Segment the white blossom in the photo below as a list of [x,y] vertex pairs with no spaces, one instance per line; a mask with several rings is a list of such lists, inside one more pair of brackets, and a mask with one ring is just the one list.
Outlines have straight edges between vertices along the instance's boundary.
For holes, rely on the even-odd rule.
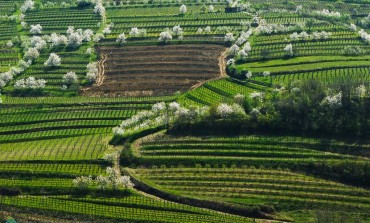
[[66,73],[63,77],[63,83],[68,84],[72,84],[78,81],[78,77],[77,77],[76,73],[71,71],[71,72]]
[[22,28],[25,29],[27,28],[27,22],[22,21],[21,24]]
[[323,100],[321,104],[323,105],[327,105],[331,108],[337,108],[342,106],[342,92],[337,93],[339,94],[331,95],[327,95]]
[[214,11],[214,6],[212,5],[210,5],[208,9],[209,14],[210,13],[213,13]]
[[87,63],[86,69],[87,67],[87,72],[86,76],[87,80],[91,83],[95,82],[96,78],[97,78],[98,70],[98,63],[96,62],[92,62],[88,64]]
[[21,12],[25,13],[26,12],[31,10],[34,9],[34,3],[35,5],[34,1],[30,0],[26,0],[22,6],[20,8]]
[[270,72],[268,71],[264,71],[262,74],[262,76],[266,77],[270,76]]
[[224,104],[220,104],[217,108],[217,114],[221,116],[223,118],[225,118],[229,116],[233,113],[233,110],[231,106],[227,104],[222,103]]
[[98,189],[103,190],[104,190],[109,186],[110,182],[108,178],[109,177],[106,177],[101,175],[99,176],[95,179],[97,186]]
[[51,47],[55,47],[64,46],[68,44],[68,38],[64,35],[59,35],[55,33],[52,33],[50,37],[51,45]]
[[251,71],[248,71],[245,75],[247,79],[253,78],[252,77],[253,75]]
[[365,85],[362,85],[358,86],[355,90],[356,96],[360,98],[362,98],[366,96],[366,89]]
[[7,41],[6,46],[6,47],[10,48],[13,47],[13,43],[11,40]]
[[45,66],[50,67],[57,67],[61,65],[61,59],[57,54],[53,53],[52,52],[49,56],[48,60],[44,63]]
[[159,41],[162,42],[166,43],[171,40],[172,40],[172,36],[170,32],[168,31],[164,31],[160,33],[159,37]]
[[86,54],[90,55],[94,53],[94,49],[90,47],[86,49]]
[[228,60],[227,63],[228,66],[232,66],[235,65],[235,59],[232,59],[232,58]]
[[124,33],[122,33],[117,37],[116,42],[120,45],[122,45],[126,43],[126,38]]
[[134,37],[138,37],[140,33],[139,29],[137,27],[133,27],[132,29],[131,27],[131,31],[129,33],[130,36]]
[[83,36],[77,32],[75,32],[71,33],[68,37],[68,42],[67,46],[70,47],[75,48],[81,46],[83,41]]
[[15,89],[40,89],[45,88],[46,81],[43,79],[38,79],[38,80],[33,77],[29,77],[26,79],[21,79],[17,80],[14,86]]
[[86,29],[85,31],[84,29],[83,36],[83,41],[89,42],[91,41],[94,34],[94,32],[90,29]]
[[24,57],[26,60],[32,60],[32,61],[38,58],[39,56],[39,51],[37,49],[33,48],[30,48],[25,52]]
[[292,44],[287,44],[284,49],[284,51],[285,51],[287,55],[292,56],[294,55],[293,48]]
[[370,33],[369,35],[366,31],[365,32],[362,28],[358,33],[363,41],[368,44],[370,44]]
[[112,32],[110,27],[106,27],[105,29],[104,27],[103,34],[108,35],[106,34],[111,34],[111,32]]
[[205,33],[210,33],[211,31],[211,27],[209,26],[207,26],[204,30]]
[[180,108],[180,104],[176,102],[171,102],[168,106],[170,111],[174,113],[178,111]]
[[186,5],[182,4],[184,5],[181,5],[179,11],[180,9],[180,14],[185,14],[187,12],[187,8]]
[[239,93],[235,95],[234,98],[234,99],[237,104],[242,105],[245,99],[245,95]]
[[176,25],[178,26],[174,26],[173,29],[173,35],[176,36],[182,36],[183,35],[183,31],[181,27],[179,26],[181,25]]
[[92,181],[92,177],[90,176],[86,177],[88,176],[80,176],[73,180],[73,182],[74,186],[80,189],[87,189],[90,185]]
[[231,56],[233,56],[237,55],[238,51],[239,51],[239,47],[235,44],[233,45],[229,48],[228,54]]
[[126,189],[131,189],[135,186],[134,185],[131,181],[129,176],[122,176],[116,179],[116,183],[119,185],[121,185]]
[[260,99],[258,100],[262,99],[263,95],[261,92],[253,92],[250,94],[250,98],[253,99]]
[[32,34],[42,34],[42,26],[39,24],[35,25],[31,25],[30,32]]
[[234,41],[235,41],[235,39],[233,33],[227,33],[224,38],[224,41],[228,43],[230,43]]
[[30,46],[33,48],[38,49],[36,50],[41,51],[47,47],[47,45],[46,41],[41,38],[42,37],[37,36],[33,36],[32,38],[31,36],[30,42]]
[[327,9],[323,9],[322,11],[314,11],[313,15],[314,14],[320,16],[327,17],[331,17],[336,18],[341,17],[341,14],[338,12],[331,12]]
[[94,9],[94,13],[101,15],[99,16],[104,16],[105,14],[105,10],[104,6],[100,3],[99,3],[95,5]]

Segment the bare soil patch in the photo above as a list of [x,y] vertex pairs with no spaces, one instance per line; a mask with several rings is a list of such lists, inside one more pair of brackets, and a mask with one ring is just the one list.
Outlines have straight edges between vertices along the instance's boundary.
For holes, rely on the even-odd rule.
[[82,94],[86,96],[100,96],[109,97],[132,96],[152,96],[173,95],[176,91],[184,92],[208,80],[220,77],[224,68],[220,62],[221,55],[225,48],[218,45],[166,45],[162,46],[127,46],[123,47],[109,46],[103,46],[98,49],[102,59],[99,63],[99,74],[97,84],[83,90]]

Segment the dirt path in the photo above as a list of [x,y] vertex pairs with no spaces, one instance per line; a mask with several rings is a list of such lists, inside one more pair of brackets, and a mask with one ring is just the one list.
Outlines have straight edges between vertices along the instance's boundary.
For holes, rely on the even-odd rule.
[[226,68],[226,57],[228,49],[226,49],[226,50],[222,52],[220,56],[218,58],[218,63],[220,70],[220,75],[218,77],[214,78],[204,81],[200,81],[196,84],[191,87],[190,90],[193,90],[201,86],[205,83],[211,81],[217,80],[222,78],[227,77]]
[[103,84],[105,77],[105,68],[104,63],[106,62],[107,58],[107,54],[102,54],[102,58],[98,63],[98,71],[99,69],[97,76],[96,82],[94,86],[101,86]]

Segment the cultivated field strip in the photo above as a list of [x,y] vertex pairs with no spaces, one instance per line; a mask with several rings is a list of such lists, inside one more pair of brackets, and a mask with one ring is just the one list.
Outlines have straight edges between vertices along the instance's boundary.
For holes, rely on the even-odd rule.
[[84,135],[88,135],[102,133],[109,133],[113,127],[117,125],[121,122],[123,117],[129,118],[137,112],[151,107],[154,102],[134,104],[136,103],[127,104],[124,102],[120,102],[109,104],[111,102],[99,102],[88,104],[82,104],[64,103],[60,99],[59,104],[51,101],[43,106],[39,106],[30,103],[14,105],[8,105],[1,110],[0,115],[1,119],[0,124],[0,138],[1,143],[5,143],[18,142],[30,140],[37,140]]
[[105,169],[103,165],[97,164],[89,164],[79,163],[75,164],[71,163],[36,163],[22,162],[22,159],[18,159],[19,156],[11,154],[8,156],[12,156],[14,161],[17,158],[17,161],[13,162],[10,160],[0,161],[0,176],[22,175],[30,175],[28,174],[37,175],[42,175],[46,176],[51,175],[51,176],[56,175],[72,176],[87,175],[94,175],[105,174]]
[[138,154],[137,162],[142,164],[155,165],[165,164],[172,165],[177,165],[181,164],[185,165],[206,164],[213,164],[222,163],[231,165],[235,164],[239,166],[246,165],[278,167],[288,168],[298,165],[307,165],[314,160],[318,162],[334,162],[338,163],[345,162],[350,162],[359,164],[368,162],[369,146],[365,144],[359,147],[353,147],[353,151],[348,153],[351,149],[342,145],[335,142],[306,141],[300,138],[291,138],[287,139],[272,136],[268,138],[261,136],[253,136],[242,138],[219,138],[214,139],[202,138],[189,138],[185,137],[181,138],[173,138],[164,136],[163,138],[152,138],[142,141],[138,141],[141,146],[132,148]]
[[107,59],[105,65],[105,78],[102,85],[93,87],[83,93],[86,95],[123,96],[131,95],[172,95],[178,91],[184,92],[197,83],[202,82],[217,77],[219,73],[218,59],[224,47],[213,45],[202,46],[192,45],[170,46],[157,46],[135,47],[129,46],[122,50],[120,48],[109,46],[100,48],[100,52],[107,55]]
[[137,177],[155,187],[159,187],[163,190],[174,193],[178,193],[183,196],[198,197],[211,200],[222,200],[228,202],[246,205],[261,204],[276,204],[278,209],[283,210],[286,208],[318,208],[322,207],[329,208],[336,210],[343,208],[354,211],[370,209],[370,191],[303,175],[281,170],[256,169],[244,168],[204,168],[171,168],[149,169],[138,169],[134,171]]
[[11,197],[0,197],[0,205],[15,207],[26,210],[31,208],[33,212],[38,212],[49,211],[54,214],[58,213],[69,214],[77,214],[85,218],[94,220],[101,219],[108,219],[118,221],[151,222],[190,222],[211,222],[215,223],[222,222],[228,223],[241,222],[253,222],[249,219],[230,215],[227,215],[216,212],[156,199],[137,194],[133,194],[122,198],[74,198],[70,196],[33,196]]
[[212,105],[217,103],[226,102],[233,102],[234,95],[241,94],[248,96],[253,92],[257,92],[264,91],[268,90],[268,88],[262,85],[257,84],[250,82],[245,83],[236,81],[231,79],[221,79],[219,80],[211,81],[207,82],[202,86],[188,92],[183,96],[179,98],[180,103],[184,105],[190,105],[194,104],[203,105]]
[[[100,135],[86,135],[88,136],[71,137],[60,139],[37,140],[15,143],[1,143],[1,150],[0,161],[29,161],[33,160],[44,161],[51,161],[62,160],[66,161],[89,160],[95,160],[102,157],[107,147],[104,141],[104,137]],[[28,135],[22,134],[26,137]]]
[[42,10],[38,12],[27,13],[25,20],[28,24],[40,24],[43,29],[43,34],[60,33],[66,33],[68,26],[73,26],[77,29],[91,29],[95,32],[99,27],[96,25],[102,20],[95,14],[94,14],[92,9],[74,9],[64,9],[63,10],[57,9],[48,9]]
[[18,63],[19,57],[19,52],[18,48],[14,46],[10,47],[6,46],[7,42],[12,40],[16,35],[17,31],[16,26],[16,22],[14,21],[8,21],[1,18],[0,19],[0,31],[1,29],[0,36],[0,73],[8,71],[10,67],[15,65]]

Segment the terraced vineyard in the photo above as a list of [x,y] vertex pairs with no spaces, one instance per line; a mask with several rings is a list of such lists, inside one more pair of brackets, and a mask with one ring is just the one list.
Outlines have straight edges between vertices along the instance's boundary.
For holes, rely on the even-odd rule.
[[316,209],[323,208],[338,211],[342,208],[347,211],[352,211],[356,212],[361,210],[365,212],[369,207],[369,191],[323,180],[316,178],[281,170],[238,168],[213,168],[201,167],[199,168],[192,168],[144,169],[132,170],[135,176],[153,186],[161,189],[170,193],[175,193],[186,196],[217,201],[221,200],[230,203],[249,206],[263,204],[272,205],[280,211],[293,211],[303,209]]
[[[46,9],[38,12],[34,12],[26,14],[25,21],[29,24],[40,24],[43,28],[43,34],[60,33],[65,33],[69,26],[73,26],[80,29],[91,29],[95,31],[99,28],[98,23],[102,22],[98,16],[94,14],[92,9],[86,9],[82,10],[76,9],[70,8],[72,9],[65,9],[61,10],[57,8],[58,9]],[[53,15],[50,17],[48,16]]]
[[337,1],[323,0],[245,0],[237,1],[215,0],[135,0],[129,1],[95,0],[0,0],[0,222],[116,222],[231,223],[248,222],[349,223],[370,222],[370,140],[370,96],[370,2],[366,0]]

